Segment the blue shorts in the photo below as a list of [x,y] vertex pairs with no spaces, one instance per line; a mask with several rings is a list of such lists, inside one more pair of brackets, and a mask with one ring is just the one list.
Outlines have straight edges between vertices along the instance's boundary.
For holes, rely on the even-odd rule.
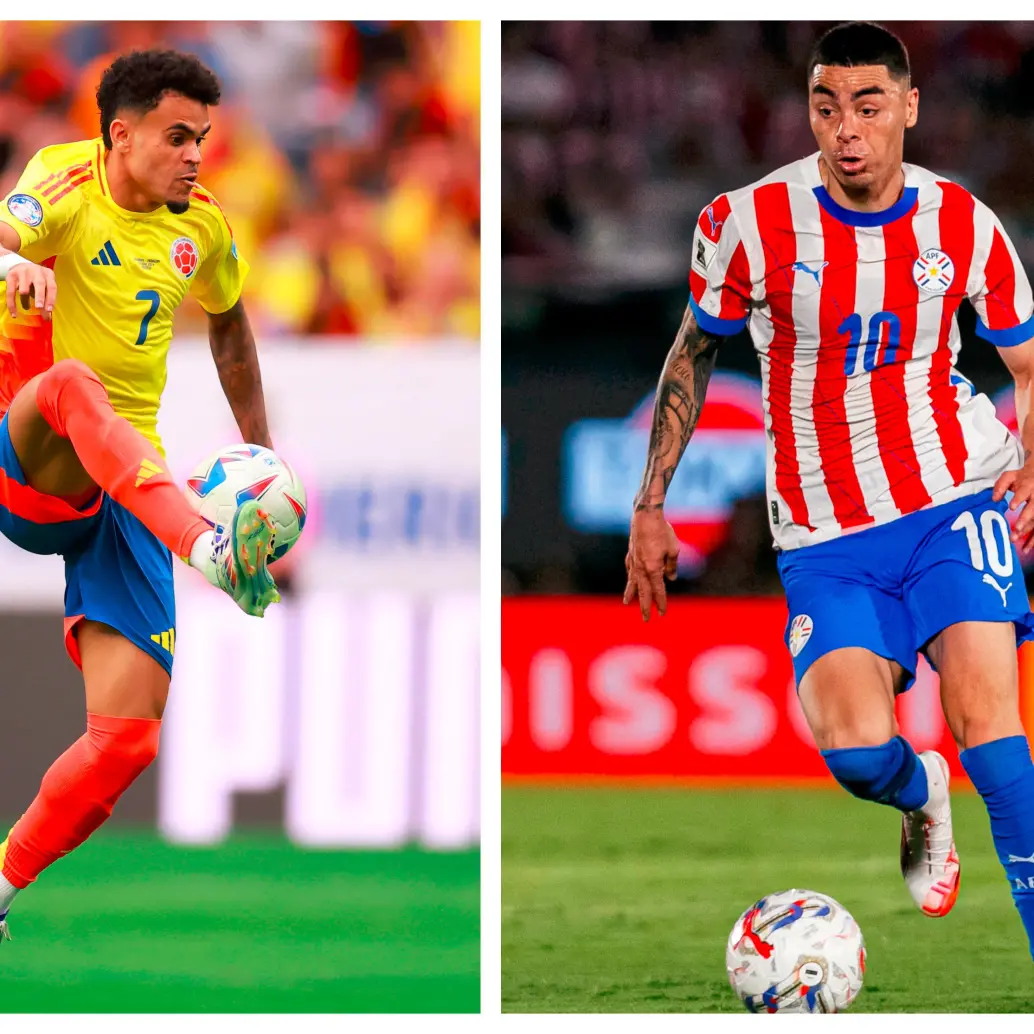
[[822,655],[843,647],[858,646],[899,663],[909,674],[906,690],[914,679],[918,655],[941,630],[960,621],[1014,622],[1017,643],[1034,638],[1034,624],[1018,554],[1009,537],[1005,500],[994,503],[990,490],[907,515],[886,524],[780,554],[777,562],[790,610],[785,640],[791,653],[798,686],[810,665]]
[[0,533],[21,548],[39,554],[61,554],[65,560],[65,643],[72,660],[81,667],[75,632],[76,623],[85,618],[109,625],[154,658],[170,673],[175,643],[175,613],[172,553],[132,514],[101,491],[90,504],[78,509],[62,499],[37,492],[28,486],[12,444],[6,415],[0,423]]

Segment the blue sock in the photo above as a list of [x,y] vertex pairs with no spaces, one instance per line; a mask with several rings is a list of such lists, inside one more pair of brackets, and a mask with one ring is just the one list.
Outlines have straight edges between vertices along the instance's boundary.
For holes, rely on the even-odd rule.
[[964,750],[960,754],[960,759],[986,806],[996,849],[1009,881],[1013,899],[1027,933],[1032,955],[1034,957],[1034,767],[1026,737],[1018,735],[997,740]]
[[926,771],[910,744],[900,735],[879,746],[867,747],[837,748],[821,752],[831,773],[844,788],[859,798],[893,806],[903,811],[918,810],[928,800],[928,791]]

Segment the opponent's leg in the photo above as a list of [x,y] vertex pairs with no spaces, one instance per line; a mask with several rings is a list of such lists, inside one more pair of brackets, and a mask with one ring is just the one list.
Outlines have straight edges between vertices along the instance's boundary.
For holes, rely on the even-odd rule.
[[169,674],[156,660],[110,627],[90,620],[78,625],[78,642],[86,688],[87,732],[59,757],[44,775],[38,795],[12,829],[0,849],[0,923],[4,918],[16,893],[30,884],[45,868],[80,844],[108,818],[116,801],[157,755],[161,719],[169,688]]
[[1010,622],[966,622],[950,625],[931,641],[928,651],[940,674],[942,701],[946,718],[960,749],[960,759],[987,808],[994,842],[1034,955],[1034,766],[1019,715],[1015,625]]
[[805,716],[830,771],[843,787],[859,798],[893,806],[902,812],[901,868],[915,903],[929,916],[942,916],[952,909],[958,892],[960,868],[953,842],[946,762],[933,751],[918,756],[898,731],[894,713],[894,698],[903,687],[907,676],[901,665],[864,649],[852,647],[835,650],[815,660],[802,680],[799,693]]
[[231,596],[247,612],[260,617],[268,605],[279,598],[267,568],[274,528],[267,514],[253,501],[240,506],[228,534],[216,544],[212,531],[187,503],[155,447],[126,420],[115,413],[101,382],[84,363],[71,359],[58,362],[49,371],[29,381],[13,400],[8,416],[9,436],[30,486],[43,493],[76,498],[96,485],[141,520],[175,555],[183,558]]

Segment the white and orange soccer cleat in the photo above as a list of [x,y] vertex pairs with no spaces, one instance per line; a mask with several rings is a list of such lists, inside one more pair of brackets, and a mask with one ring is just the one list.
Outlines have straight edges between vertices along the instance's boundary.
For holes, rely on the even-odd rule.
[[920,810],[903,814],[900,861],[906,884],[918,908],[926,915],[936,917],[947,915],[954,905],[958,895],[960,882],[960,862],[954,843],[952,828],[948,764],[936,751],[925,751],[918,757],[926,770],[929,790],[928,801]]

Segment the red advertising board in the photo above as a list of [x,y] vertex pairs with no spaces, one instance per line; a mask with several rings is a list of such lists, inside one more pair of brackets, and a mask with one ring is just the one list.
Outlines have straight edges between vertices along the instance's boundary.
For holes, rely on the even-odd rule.
[[[790,657],[782,639],[788,612],[782,598],[747,599],[679,598],[670,601],[667,617],[643,624],[637,609],[603,597],[518,597],[502,601],[502,769],[504,776],[756,779],[829,779],[797,701]],[[956,775],[962,775],[956,748],[940,711],[938,678],[923,661],[914,687],[897,701],[900,729],[919,751],[933,747],[944,753]]]

